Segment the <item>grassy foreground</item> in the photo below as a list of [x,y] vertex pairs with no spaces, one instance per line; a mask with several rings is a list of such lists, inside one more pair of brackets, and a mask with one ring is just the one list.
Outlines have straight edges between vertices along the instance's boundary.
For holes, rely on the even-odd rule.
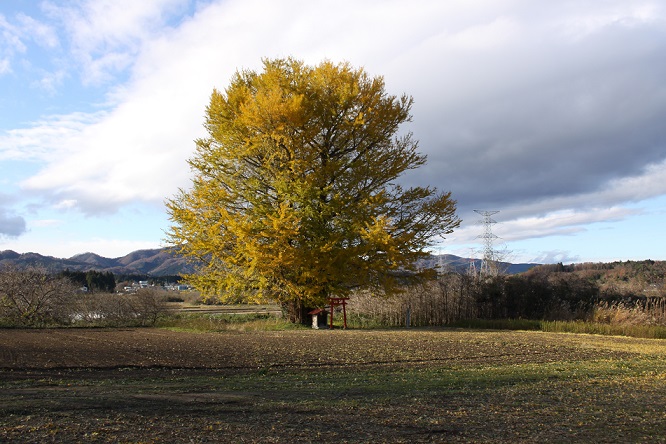
[[436,442],[666,442],[666,341],[658,340],[533,332],[480,332],[460,330],[315,331],[191,333],[153,329],[117,330],[69,330],[0,330],[0,442]]

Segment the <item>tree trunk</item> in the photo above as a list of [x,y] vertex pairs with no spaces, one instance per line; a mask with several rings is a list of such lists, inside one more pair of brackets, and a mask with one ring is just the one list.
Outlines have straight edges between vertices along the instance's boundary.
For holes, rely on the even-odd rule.
[[312,309],[308,307],[305,307],[301,300],[292,300],[283,304],[283,308],[290,322],[294,323],[298,323],[308,325],[310,321],[308,314]]

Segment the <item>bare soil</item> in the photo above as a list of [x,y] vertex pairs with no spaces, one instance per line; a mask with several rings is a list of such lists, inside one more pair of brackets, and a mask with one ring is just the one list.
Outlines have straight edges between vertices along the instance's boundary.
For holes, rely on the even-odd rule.
[[0,329],[0,442],[538,442],[666,442],[666,341],[528,332],[481,332],[448,330],[314,331],[191,333],[147,329],[58,329],[40,330]]

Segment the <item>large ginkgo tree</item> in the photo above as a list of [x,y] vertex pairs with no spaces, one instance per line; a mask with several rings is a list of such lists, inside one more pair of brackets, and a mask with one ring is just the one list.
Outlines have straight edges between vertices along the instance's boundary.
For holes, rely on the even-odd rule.
[[411,120],[412,97],[388,95],[382,77],[372,77],[346,63],[336,64],[326,61],[311,67],[296,59],[263,60],[263,71],[237,71],[224,93],[214,89],[206,113],[207,137],[196,141],[196,151],[189,161],[193,175],[191,187],[182,190],[166,202],[172,223],[167,241],[181,254],[196,260],[200,269],[186,278],[206,296],[229,302],[277,301],[291,308],[294,321],[302,318],[304,308],[323,306],[330,296],[344,296],[355,288],[374,288],[379,295],[395,292],[408,277],[417,275],[415,263],[428,254],[427,248],[459,226],[455,202],[450,195],[429,187],[402,187],[395,182],[405,171],[423,166],[427,158],[417,151],[417,142],[410,133],[399,134],[400,125]]

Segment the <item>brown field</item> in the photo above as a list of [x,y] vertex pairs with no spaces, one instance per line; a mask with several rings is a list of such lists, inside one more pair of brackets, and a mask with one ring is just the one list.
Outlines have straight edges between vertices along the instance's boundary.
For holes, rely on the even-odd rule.
[[363,330],[195,333],[150,329],[72,329],[30,330],[0,329],[0,442],[508,442],[666,442],[666,341],[534,332],[486,332],[443,330]]

